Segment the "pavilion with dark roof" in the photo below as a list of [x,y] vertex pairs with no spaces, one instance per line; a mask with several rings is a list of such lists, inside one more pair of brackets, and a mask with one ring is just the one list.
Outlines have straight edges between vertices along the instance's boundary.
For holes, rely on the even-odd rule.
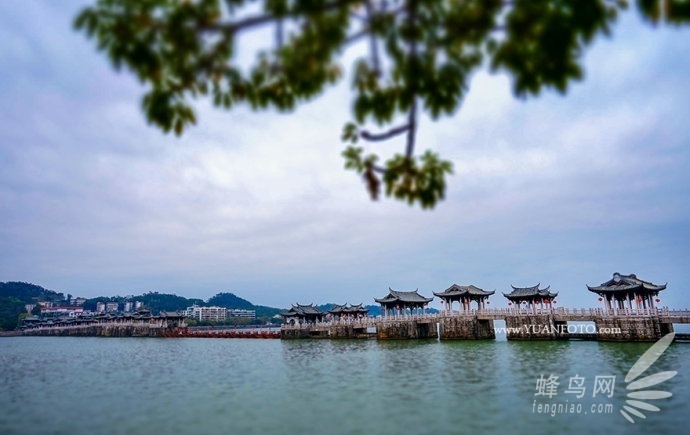
[[525,305],[529,308],[534,310],[536,306],[543,304],[551,307],[555,297],[558,295],[558,292],[550,292],[550,285],[542,289],[539,288],[540,284],[530,287],[516,287],[512,285],[512,293],[502,293],[510,301],[509,306],[513,303],[518,306]]
[[605,308],[608,310],[615,308],[622,309],[628,308],[633,310],[633,300],[637,309],[654,309],[654,299],[658,296],[659,292],[666,289],[667,284],[659,285],[637,278],[635,274],[625,275],[618,273],[614,273],[612,279],[597,286],[587,286],[588,290],[599,295],[599,299],[604,301]]
[[295,304],[287,311],[281,313],[285,323],[312,323],[321,322],[326,313],[322,311],[312,304],[306,305]]
[[395,291],[389,288],[389,294],[382,298],[374,298],[375,301],[380,304],[385,315],[394,313],[395,311],[405,313],[408,309],[410,314],[413,314],[414,310],[425,312],[424,309],[434,298],[427,298],[419,294],[417,290],[408,292],[402,291]]
[[489,296],[494,294],[496,291],[487,291],[473,285],[463,286],[454,284],[442,292],[434,292],[435,296],[439,297],[444,304],[447,311],[452,313],[452,303],[457,300],[460,304],[460,311],[468,311],[470,308],[470,302],[476,302],[477,306],[477,309],[484,309]]
[[358,305],[350,305],[346,304],[340,305],[336,305],[327,311],[333,316],[337,318],[348,317],[365,317],[368,313],[368,309],[364,307],[362,303]]

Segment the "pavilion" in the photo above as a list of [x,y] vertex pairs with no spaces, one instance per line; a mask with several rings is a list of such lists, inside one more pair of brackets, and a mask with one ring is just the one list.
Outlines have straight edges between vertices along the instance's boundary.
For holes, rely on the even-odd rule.
[[385,316],[386,315],[393,314],[394,310],[400,313],[406,313],[413,314],[415,309],[419,312],[420,308],[423,314],[424,313],[424,309],[434,298],[427,298],[419,294],[417,290],[408,292],[400,291],[395,291],[389,288],[389,294],[380,299],[374,298],[375,301],[380,304]]
[[525,305],[532,310],[536,310],[536,306],[541,304],[548,305],[551,309],[555,298],[558,294],[558,292],[550,292],[550,285],[542,289],[539,288],[540,284],[535,285],[537,286],[527,287],[516,287],[511,284],[512,292],[508,294],[504,293],[502,294],[510,301],[508,305],[516,304],[516,306]]
[[305,305],[295,304],[288,311],[281,313],[285,323],[312,323],[321,322],[326,313],[322,311],[317,307],[313,306],[313,304]]
[[486,291],[473,285],[463,286],[454,284],[442,292],[434,292],[434,295],[440,298],[442,302],[445,306],[445,310],[452,313],[452,303],[457,300],[460,304],[460,311],[470,311],[470,302],[476,302],[478,310],[486,308],[484,303],[488,303],[488,297],[496,292],[494,291]]
[[357,318],[366,316],[368,313],[368,309],[364,307],[362,303],[358,305],[350,305],[346,304],[340,305],[336,305],[328,311],[334,318],[339,318],[352,317]]
[[599,300],[604,302],[604,306],[607,311],[614,309],[633,309],[633,302],[634,300],[636,309],[653,309],[655,300],[661,290],[666,289],[667,284],[659,285],[637,278],[635,274],[625,275],[618,273],[614,273],[612,279],[597,286],[587,286],[588,290],[599,295]]

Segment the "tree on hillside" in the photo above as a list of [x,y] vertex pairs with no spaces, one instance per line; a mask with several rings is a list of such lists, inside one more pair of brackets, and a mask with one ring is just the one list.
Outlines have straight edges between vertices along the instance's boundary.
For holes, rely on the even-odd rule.
[[40,301],[50,301],[59,303],[64,300],[64,295],[33,284],[22,282],[0,282],[0,330],[10,330],[15,329],[20,315],[26,314],[26,304],[36,304],[33,313],[37,311],[40,315],[40,308],[36,303]]
[[16,328],[18,321],[19,315],[25,311],[23,302],[17,298],[13,297],[0,297],[0,331],[5,330],[12,330]]
[[161,311],[181,311],[194,304],[203,304],[203,301],[199,299],[190,299],[173,294],[166,294],[155,292],[149,292],[133,298],[138,301],[140,301],[155,314],[159,313]]
[[[434,118],[455,113],[465,97],[472,72],[483,66],[508,73],[513,79],[513,92],[520,97],[535,95],[550,87],[564,94],[570,82],[582,78],[582,50],[599,35],[608,33],[619,12],[628,6],[624,0],[264,0],[262,8],[247,0],[97,0],[95,6],[84,9],[75,20],[75,26],[96,39],[99,49],[106,52],[116,68],[127,65],[148,88],[141,103],[148,121],[162,129],[180,134],[196,120],[191,100],[207,95],[214,105],[228,109],[243,102],[255,109],[276,108],[287,112],[303,101],[312,99],[344,75],[338,60],[344,51],[357,44],[365,44],[369,53],[358,60],[351,70],[353,95],[352,120],[345,124],[341,139],[350,144],[343,153],[348,168],[364,176],[371,198],[378,198],[383,184],[386,195],[431,208],[445,195],[445,176],[453,171],[451,163],[429,150],[420,155],[415,152],[418,120],[422,111]],[[636,0],[637,8],[648,21],[681,24],[690,21],[690,3],[686,0]],[[240,64],[235,55],[238,36],[266,26],[274,29],[274,36],[249,66]],[[404,151],[381,163],[377,154],[364,154],[363,148],[355,146],[359,140],[373,142],[387,140],[404,134]]]
[[208,300],[207,305],[212,306],[217,306],[234,309],[243,309],[250,310],[255,309],[255,306],[250,302],[231,293],[225,293],[221,292],[212,297]]
[[34,284],[23,282],[0,282],[0,297],[15,297],[25,303],[33,303],[36,301],[45,301],[60,302],[64,300],[64,296],[63,293],[59,293]]

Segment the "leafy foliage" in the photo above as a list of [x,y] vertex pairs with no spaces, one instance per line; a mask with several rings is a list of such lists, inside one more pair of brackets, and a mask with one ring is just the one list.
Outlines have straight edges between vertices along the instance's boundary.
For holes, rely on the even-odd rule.
[[[585,48],[600,34],[607,35],[619,12],[628,6],[624,0],[265,0],[260,13],[246,0],[96,0],[95,6],[84,9],[75,20],[75,27],[96,40],[99,49],[107,53],[116,69],[126,65],[149,88],[142,101],[147,120],[160,128],[180,134],[197,119],[191,103],[195,98],[208,96],[215,106],[227,109],[244,102],[255,109],[274,108],[289,112],[300,102],[312,99],[344,75],[338,60],[345,49],[358,42],[368,42],[369,54],[357,60],[352,71],[353,121],[346,123],[341,139],[354,145],[358,140],[379,141],[406,134],[405,154],[397,154],[382,166],[376,166],[377,154],[362,157],[362,148],[345,149],[346,167],[364,176],[371,198],[378,199],[383,181],[386,195],[430,208],[445,196],[445,177],[452,172],[452,165],[428,150],[418,160],[414,154],[418,112],[423,111],[433,119],[456,112],[464,99],[472,73],[484,65],[495,71],[506,71],[513,79],[513,92],[520,97],[537,95],[547,87],[565,93],[571,81],[583,78],[582,57]],[[638,9],[648,21],[678,25],[690,22],[690,3],[686,0],[636,0]],[[275,26],[275,43],[258,52],[253,64],[244,68],[235,57],[237,36],[260,26]],[[372,133],[364,128],[369,123],[381,128],[404,116],[406,122],[383,133]]]
[[[343,153],[346,163],[345,168],[354,170],[363,175],[372,198],[378,198],[382,181],[385,188],[385,195],[408,201],[411,205],[414,201],[418,201],[423,208],[432,208],[439,200],[444,198],[446,184],[445,179],[446,174],[452,174],[452,162],[440,160],[437,154],[427,150],[420,158],[413,157],[409,158],[401,154],[397,154],[386,162],[385,167],[381,168],[375,165],[378,158],[375,154],[363,156],[364,148],[356,147],[348,147]],[[382,174],[382,180],[377,174]]]

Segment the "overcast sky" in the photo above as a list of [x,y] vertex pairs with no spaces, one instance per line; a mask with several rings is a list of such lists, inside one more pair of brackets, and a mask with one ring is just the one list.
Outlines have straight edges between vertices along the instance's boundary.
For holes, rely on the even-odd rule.
[[[199,103],[199,123],[180,139],[147,125],[139,106],[144,89],[129,72],[116,73],[91,40],[72,30],[72,19],[86,1],[0,1],[0,281],[26,281],[75,296],[122,295],[156,291],[206,299],[227,290],[258,304],[281,307],[296,303],[371,303],[389,290],[415,290],[428,297],[454,283],[507,292],[515,286],[550,285],[560,305],[574,307],[599,305],[585,285],[599,285],[618,272],[669,285],[661,295],[662,305],[690,308],[690,31],[644,25],[633,10],[621,17],[611,39],[600,38],[586,53],[586,80],[573,85],[566,96],[547,92],[537,99],[515,100],[508,76],[477,73],[460,112],[437,123],[424,118],[419,129],[418,150],[432,149],[454,162],[456,172],[448,181],[447,199],[430,212],[389,199],[371,202],[358,175],[343,169],[341,127],[349,118],[348,80],[291,114],[255,113],[242,107],[227,113]],[[403,151],[401,142],[375,146],[383,154]],[[506,307],[506,299],[493,296],[491,306]],[[343,66],[349,69],[355,56],[343,58]],[[247,38],[242,43],[252,47],[257,41]]]

